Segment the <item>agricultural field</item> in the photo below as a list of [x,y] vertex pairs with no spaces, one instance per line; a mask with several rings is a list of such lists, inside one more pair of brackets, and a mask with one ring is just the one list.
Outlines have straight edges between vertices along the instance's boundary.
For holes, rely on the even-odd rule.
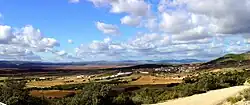
[[[78,76],[74,75],[75,76],[70,76],[58,77],[51,80],[35,81],[31,81],[27,83],[27,87],[36,87],[40,88],[45,87],[49,87],[58,85],[62,85],[75,84],[88,83],[89,81],[96,82],[106,82],[114,80],[125,81],[126,81],[129,83],[125,85],[141,85],[158,84],[163,84],[180,83],[182,80],[182,78],[164,77],[160,77],[149,75],[135,74],[133,74],[129,76],[120,77],[112,79],[96,80],[94,79],[101,78],[103,77],[97,76],[90,78],[86,77],[78,78]],[[104,76],[106,76],[105,74]]]
[[182,78],[178,78],[166,77],[158,77],[149,75],[146,75],[142,76],[138,79],[135,81],[130,82],[129,84],[134,85],[141,85],[156,84],[167,84],[176,83],[180,83],[182,80]]
[[49,87],[59,85],[75,84],[78,84],[85,83],[89,80],[88,79],[87,77],[83,77],[79,78],[75,75],[71,76],[66,76],[53,78],[50,80],[33,81],[30,81],[27,83],[27,87]]
[[70,90],[33,90],[29,93],[33,96],[38,97],[54,98],[60,98],[68,96],[73,95],[77,92],[76,91]]

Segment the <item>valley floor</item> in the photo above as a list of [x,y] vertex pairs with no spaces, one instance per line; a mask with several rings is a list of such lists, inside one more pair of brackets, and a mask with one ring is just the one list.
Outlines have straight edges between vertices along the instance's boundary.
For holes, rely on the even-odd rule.
[[215,90],[210,91],[206,93],[200,94],[195,95],[183,98],[176,99],[174,100],[170,100],[166,102],[162,103],[154,104],[152,105],[217,105],[226,100],[228,97],[233,96],[238,93],[244,90],[245,89],[250,88],[250,86],[235,86],[233,87],[227,88]]

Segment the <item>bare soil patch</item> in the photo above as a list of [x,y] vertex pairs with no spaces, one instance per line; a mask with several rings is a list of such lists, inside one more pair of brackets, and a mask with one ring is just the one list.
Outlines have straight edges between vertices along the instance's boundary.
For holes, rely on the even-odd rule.
[[33,90],[29,93],[33,96],[38,97],[43,97],[43,96],[47,98],[61,98],[66,96],[75,94],[76,92],[77,91],[69,90]]
[[180,78],[163,77],[159,77],[147,75],[148,76],[142,76],[137,80],[130,83],[134,85],[139,85],[154,84],[165,84],[176,83],[180,83],[182,82],[182,78],[178,79]]

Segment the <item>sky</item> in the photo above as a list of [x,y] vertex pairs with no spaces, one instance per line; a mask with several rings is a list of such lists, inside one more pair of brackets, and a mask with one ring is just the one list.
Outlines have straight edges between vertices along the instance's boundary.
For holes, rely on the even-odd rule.
[[103,60],[113,61],[126,60],[159,60],[182,59],[188,59],[211,60],[229,53],[242,53],[250,51],[250,0],[155,0],[0,0],[0,60],[18,60],[39,61],[62,62],[94,61]]

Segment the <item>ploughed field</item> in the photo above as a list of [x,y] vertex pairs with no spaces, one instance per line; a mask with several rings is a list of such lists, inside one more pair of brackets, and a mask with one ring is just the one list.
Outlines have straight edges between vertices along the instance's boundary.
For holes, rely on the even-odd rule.
[[73,95],[77,92],[73,90],[33,90],[31,91],[30,92],[30,93],[32,96],[39,97],[54,98],[62,98],[68,96]]
[[166,77],[159,77],[148,75],[144,75],[146,76],[141,76],[140,78],[135,81],[133,81],[129,84],[134,85],[140,85],[155,84],[165,84],[178,83],[182,82],[182,78],[178,78]]

